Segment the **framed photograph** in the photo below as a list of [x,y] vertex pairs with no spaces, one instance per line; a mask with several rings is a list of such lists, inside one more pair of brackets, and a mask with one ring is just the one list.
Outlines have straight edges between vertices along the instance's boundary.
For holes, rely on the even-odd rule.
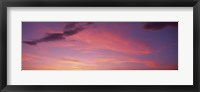
[[101,0],[96,1],[92,0],[48,0],[44,1],[38,0],[5,0],[1,2],[0,32],[1,36],[0,43],[1,53],[0,57],[1,73],[0,87],[2,92],[44,92],[48,91],[53,92],[64,92],[68,91],[79,92],[93,91],[142,92],[199,92],[199,66],[199,60],[198,56],[199,50],[198,44],[199,34],[199,17],[200,5],[199,0],[111,0]]

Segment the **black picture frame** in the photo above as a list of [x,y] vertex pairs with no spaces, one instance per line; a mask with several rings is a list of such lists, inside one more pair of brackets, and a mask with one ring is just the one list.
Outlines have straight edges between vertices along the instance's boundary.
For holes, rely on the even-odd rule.
[[[199,87],[200,79],[200,72],[199,74],[200,69],[198,53],[199,53],[199,40],[200,35],[198,31],[200,31],[200,0],[2,0],[0,3],[0,15],[1,13],[0,22],[0,67],[0,86],[1,92],[115,92],[169,92],[200,92],[200,85]],[[46,6],[51,7],[86,7],[90,6],[91,7],[193,7],[193,21],[194,25],[193,26],[194,48],[193,52],[194,52],[193,60],[194,68],[193,67],[194,74],[193,83],[194,85],[160,85],[117,85],[119,86],[113,85],[75,85],[77,86],[71,85],[62,86],[60,85],[54,85],[50,86],[46,85],[7,85],[7,7],[48,7]]]

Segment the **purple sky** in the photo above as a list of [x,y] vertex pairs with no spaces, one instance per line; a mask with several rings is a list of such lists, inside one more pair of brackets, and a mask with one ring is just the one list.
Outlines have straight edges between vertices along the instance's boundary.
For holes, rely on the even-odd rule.
[[23,48],[22,69],[25,70],[178,70],[178,22],[23,22],[22,24]]

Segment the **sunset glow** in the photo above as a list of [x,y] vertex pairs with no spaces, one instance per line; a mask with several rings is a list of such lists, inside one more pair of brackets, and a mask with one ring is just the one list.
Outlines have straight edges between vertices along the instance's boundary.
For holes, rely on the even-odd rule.
[[22,70],[178,70],[178,22],[22,22]]

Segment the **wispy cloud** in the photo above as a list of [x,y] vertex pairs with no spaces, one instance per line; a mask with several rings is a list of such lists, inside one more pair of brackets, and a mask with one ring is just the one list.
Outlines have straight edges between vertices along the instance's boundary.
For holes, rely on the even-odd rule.
[[70,38],[74,39],[82,43],[81,47],[77,48],[79,49],[84,48],[81,50],[85,50],[84,49],[88,51],[91,50],[100,50],[98,49],[114,51],[121,53],[136,54],[148,54],[152,53],[152,50],[150,46],[146,43],[140,40],[132,39],[131,40],[126,38],[126,37],[114,33],[109,31],[110,30],[97,30],[99,31],[91,30],[86,30],[88,31],[83,31],[78,34],[71,37]]
[[41,42],[43,42],[56,41],[65,39],[65,37],[74,35],[81,31],[85,29],[90,25],[94,23],[88,22],[77,22],[79,23],[75,22],[77,23],[73,22],[75,23],[66,23],[65,27],[64,28],[62,33],[47,33],[47,35],[45,37],[38,39],[30,41],[24,41],[22,42],[30,45],[35,45]]
[[50,57],[46,55],[41,55],[33,54],[23,53],[23,57],[22,55],[23,61],[23,65],[22,69],[25,70],[57,70],[55,69],[62,70],[66,70],[64,69],[70,70],[83,69],[92,68],[96,66],[90,63],[87,63],[78,59],[69,57],[70,56],[60,57]]

